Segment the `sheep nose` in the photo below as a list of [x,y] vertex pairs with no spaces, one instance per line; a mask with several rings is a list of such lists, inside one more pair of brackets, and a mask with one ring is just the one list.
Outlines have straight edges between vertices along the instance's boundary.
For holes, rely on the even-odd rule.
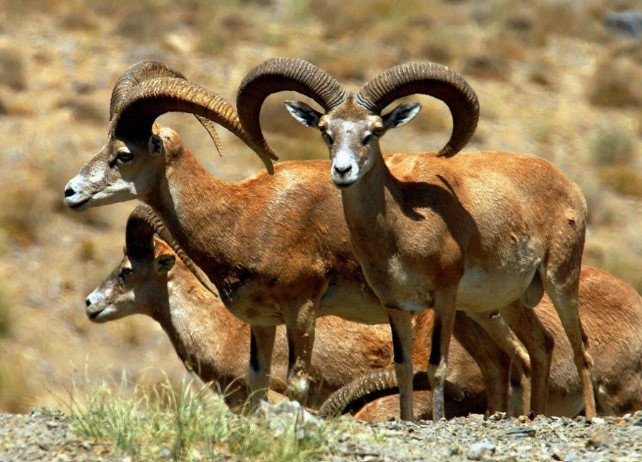
[[89,307],[90,307],[92,303],[91,302],[90,298],[88,296],[85,300],[86,306]]
[[72,196],[76,194],[76,193],[73,188],[69,187],[67,187],[64,193],[66,198]]
[[346,164],[348,165],[335,165],[334,168],[335,172],[340,175],[343,176],[351,171],[352,167],[350,164]]

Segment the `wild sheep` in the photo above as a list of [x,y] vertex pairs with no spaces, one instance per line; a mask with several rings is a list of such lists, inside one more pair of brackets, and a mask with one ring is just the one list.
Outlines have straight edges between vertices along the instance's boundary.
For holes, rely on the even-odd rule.
[[[144,314],[156,320],[167,334],[181,360],[206,382],[214,382],[226,393],[225,398],[232,407],[242,405],[247,398],[247,365],[249,361],[250,327],[229,312],[214,291],[210,290],[206,281],[199,280],[197,270],[187,255],[178,256],[168,244],[153,234],[157,230],[166,235],[148,207],[141,204],[131,213],[126,226],[125,256],[109,275],[86,299],[86,312],[90,320],[97,323],[103,323],[135,314]],[[317,320],[315,350],[312,360],[311,381],[307,405],[316,408],[334,391],[363,375],[392,368],[392,353],[389,328],[385,325],[369,325],[347,321],[333,316],[327,316]],[[284,330],[279,326],[276,336],[270,389],[280,393],[286,393],[288,347]],[[453,353],[457,355],[462,348],[457,345]]]
[[[579,297],[580,314],[595,358],[594,371],[597,411],[601,415],[621,415],[642,409],[642,299],[633,287],[614,275],[595,267],[583,266],[580,274]],[[547,414],[557,416],[576,416],[583,411],[582,387],[572,360],[572,349],[549,297],[545,295],[535,310],[543,325],[552,332],[555,339],[551,369],[549,397]],[[368,403],[356,412],[355,417],[365,420],[386,420],[399,414],[399,401],[396,395],[394,373],[387,372],[361,378],[334,393],[320,410],[320,414],[335,414],[345,407],[353,407],[359,403]],[[447,409],[447,416],[466,415],[485,405],[485,389],[479,370],[465,351],[453,342],[450,354],[448,379],[463,392],[464,398],[454,410],[463,412],[455,415],[452,407]],[[413,360],[418,369],[427,369],[432,327],[432,311],[426,311],[419,314],[413,330]],[[415,396],[420,395],[414,409],[419,419],[430,419],[433,413],[430,393],[415,390]],[[518,396],[511,410],[512,415],[524,414],[523,404]],[[369,401],[371,395],[382,398]],[[425,338],[429,342],[426,349]]]
[[[529,317],[532,327],[523,339],[530,356],[532,388],[531,407],[538,414],[546,411],[552,339],[529,308],[538,303],[544,290],[551,297],[573,348],[574,360],[581,380],[587,417],[596,415],[592,381],[592,364],[578,312],[577,294],[586,223],[586,203],[578,187],[548,162],[538,157],[500,152],[483,152],[454,156],[470,139],[478,121],[479,107],[474,91],[458,73],[436,63],[407,63],[386,70],[367,82],[356,94],[346,92],[331,75],[308,62],[290,58],[274,58],[261,63],[248,73],[240,85],[237,100],[240,120],[255,146],[265,143],[258,118],[264,98],[277,91],[292,90],[313,98],[326,112],[322,113],[301,102],[288,102],[285,107],[302,124],[319,129],[330,152],[332,181],[339,187],[353,249],[368,282],[390,318],[403,419],[413,420],[412,390],[411,315],[434,306],[433,342],[427,370],[433,392],[433,418],[444,417],[443,383],[446,376],[449,345],[457,308],[465,311],[481,324],[495,319],[495,341],[511,334],[500,317]],[[453,117],[453,132],[446,146],[437,153],[396,157],[393,167],[381,154],[379,139],[389,129],[409,123],[421,109],[418,103],[403,103],[382,116],[382,112],[393,100],[420,92],[446,102]],[[519,348],[511,338],[506,347],[518,353]]]
[[[249,384],[256,404],[268,387],[272,353],[277,325],[285,323],[288,342],[288,388],[290,396],[303,401],[308,393],[316,317],[333,314],[349,320],[374,324],[387,322],[386,314],[368,285],[352,252],[339,194],[325,174],[329,166],[327,161],[289,162],[279,164],[273,176],[263,173],[237,183],[226,183],[211,176],[183,146],[179,135],[170,129],[154,126],[155,119],[163,113],[174,111],[188,112],[216,121],[258,151],[265,153],[263,159],[270,170],[273,155],[264,143],[256,146],[244,132],[233,107],[216,94],[179,78],[166,77],[168,72],[162,64],[139,63],[128,70],[113,90],[110,112],[112,116],[106,144],[65,187],[65,203],[74,210],[135,199],[139,199],[151,206],[166,225],[178,246],[198,265],[215,285],[225,306],[236,316],[251,325]],[[128,74],[142,74],[132,87]],[[156,68],[160,69],[161,78],[154,78]],[[126,92],[118,85],[126,81]]]

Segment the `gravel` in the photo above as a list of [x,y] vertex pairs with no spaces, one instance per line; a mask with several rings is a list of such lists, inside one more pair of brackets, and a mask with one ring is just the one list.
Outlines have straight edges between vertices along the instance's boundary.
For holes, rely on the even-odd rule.
[[[478,415],[438,422],[424,421],[413,423],[394,421],[375,423],[356,422],[347,417],[341,418],[350,430],[339,435],[330,452],[321,459],[327,461],[475,461],[483,460],[506,461],[642,461],[642,411],[620,417],[600,417],[590,420],[580,417],[574,419],[553,417],[519,418],[508,418],[500,414],[488,418]],[[21,461],[132,461],[130,457],[112,455],[110,443],[85,439],[74,432],[67,417],[60,413],[37,409],[28,415],[0,414],[0,462]]]

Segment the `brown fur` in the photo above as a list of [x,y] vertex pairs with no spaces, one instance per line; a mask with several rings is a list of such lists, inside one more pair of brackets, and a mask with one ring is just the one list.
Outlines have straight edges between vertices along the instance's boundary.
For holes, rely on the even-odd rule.
[[[158,321],[167,334],[180,358],[206,382],[214,382],[229,394],[227,398],[230,404],[239,405],[247,398],[247,365],[249,361],[250,327],[231,314],[216,296],[203,287],[187,267],[162,240],[155,239],[154,255],[149,258],[126,255],[115,270],[87,298],[87,313],[96,322],[105,322],[136,313],[145,314]],[[316,408],[333,391],[361,375],[391,367],[391,353],[389,329],[385,325],[369,326],[342,320],[331,315],[317,320],[317,347],[313,356],[311,372],[311,387],[307,403]],[[280,327],[276,337],[273,373],[270,388],[281,393],[286,392],[287,360],[287,343],[284,330]],[[169,271],[156,271],[154,262],[165,256],[174,256],[176,263]],[[121,268],[132,268],[132,273],[120,280]]]
[[[209,175],[190,153],[184,149],[178,134],[167,128],[154,130],[162,138],[162,155],[151,155],[146,141],[111,138],[100,153],[85,165],[77,177],[71,180],[76,196],[84,198],[80,208],[139,198],[154,208],[184,251],[208,276],[216,286],[226,307],[235,315],[251,325],[257,340],[259,369],[250,372],[249,380],[252,390],[267,390],[274,333],[277,325],[285,324],[291,352],[290,376],[290,394],[304,401],[308,393],[307,382],[312,378],[311,363],[315,318],[332,314],[351,320],[370,324],[387,322],[386,314],[367,284],[352,252],[340,204],[340,193],[326,177],[329,161],[289,162],[278,164],[274,176],[263,173],[238,183],[225,183]],[[129,163],[113,162],[125,145],[134,156]],[[349,341],[354,345],[369,342],[365,337]],[[263,394],[258,392],[252,395],[258,400]],[[132,192],[131,183],[136,183],[136,193]]]
[[[181,359],[206,382],[212,382],[226,392],[226,401],[233,406],[242,405],[248,396],[247,365],[249,358],[249,326],[232,316],[216,296],[204,288],[192,273],[163,241],[155,239],[154,256],[148,259],[125,255],[122,261],[88,298],[87,314],[94,316],[111,308],[113,312],[94,322],[106,322],[137,313],[150,316],[163,327]],[[595,371],[600,415],[621,414],[642,409],[642,300],[635,290],[621,280],[598,268],[582,267],[580,288],[580,311],[595,354]],[[392,367],[391,339],[387,325],[368,326],[329,316],[317,319],[315,348],[312,359],[311,388],[306,403],[315,409],[335,390],[360,376]],[[573,416],[581,412],[583,407],[580,383],[570,356],[570,347],[550,300],[546,296],[534,310],[557,340],[552,363],[548,411],[550,415]],[[447,379],[461,389],[462,396],[456,401],[448,400],[446,410],[448,418],[486,409],[485,383],[479,368],[465,348],[456,340],[451,345]],[[420,368],[427,368],[432,328],[432,311],[424,311],[417,316],[413,331],[414,363]],[[287,361],[287,344],[284,330],[280,327],[277,331],[270,389],[280,393],[286,393]],[[355,415],[361,420],[386,420],[399,414],[398,397],[390,396],[368,404]],[[416,391],[415,414],[419,419],[430,419],[432,414],[430,392]],[[154,270],[154,259],[173,255],[177,262],[167,273]],[[134,271],[124,283],[118,280],[123,266]],[[488,341],[486,334],[476,326],[481,344]],[[475,327],[461,322],[463,318],[458,314],[459,329]],[[524,409],[516,408],[512,413],[519,414]]]
[[[416,115],[418,106],[403,104],[381,117],[367,111],[349,94],[342,103],[324,115],[301,103],[289,103],[288,109],[297,120],[321,131],[330,149],[332,179],[342,190],[342,201],[354,251],[368,282],[388,312],[393,332],[398,332],[395,343],[397,378],[400,388],[402,418],[412,419],[412,372],[409,315],[434,305],[435,314],[432,351],[429,363],[429,376],[433,386],[435,419],[443,415],[443,387],[447,366],[448,348],[457,309],[465,310],[490,333],[532,379],[531,408],[537,412],[544,412],[546,407],[552,338],[523,305],[532,306],[545,290],[552,298],[571,342],[589,416],[595,414],[591,376],[592,361],[584,345],[585,338],[577,311],[577,289],[586,222],[586,204],[579,189],[551,164],[537,157],[496,152],[461,154],[449,160],[435,155],[409,156],[386,165],[380,152],[378,139],[386,130],[406,123]],[[522,317],[530,328],[521,334],[527,353],[503,318]]]
[[[642,409],[642,298],[633,288],[620,279],[600,269],[584,266],[581,272],[579,296],[580,314],[592,348],[597,399],[597,409],[600,415],[621,415]],[[546,328],[552,332],[556,346],[553,353],[547,414],[559,416],[576,416],[584,410],[582,388],[572,359],[572,349],[550,299],[545,295],[534,311]],[[479,402],[485,402],[485,393],[481,373],[461,347],[453,342],[449,359],[448,380],[460,387],[467,397],[460,403],[447,403],[446,414],[450,417],[466,414],[479,406]],[[369,403],[356,414],[357,418],[365,420],[386,420],[399,415],[399,396],[389,396]],[[430,338],[432,313],[428,311],[418,315],[413,338],[414,344],[421,353],[414,355],[415,367],[427,369],[430,340],[427,348],[423,341]],[[432,404],[430,392],[415,392],[415,415],[420,419],[432,419]],[[516,416],[524,411],[519,402],[512,412]]]

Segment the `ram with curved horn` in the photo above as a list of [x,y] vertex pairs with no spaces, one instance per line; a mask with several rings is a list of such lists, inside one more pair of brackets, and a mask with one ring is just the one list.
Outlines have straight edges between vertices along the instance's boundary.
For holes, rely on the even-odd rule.
[[[184,75],[168,67],[162,63],[146,60],[133,65],[127,70],[123,74],[115,85],[111,95],[109,120],[112,120],[116,114],[120,112],[122,104],[126,96],[135,86],[144,81],[154,78],[168,77],[173,78],[185,79]],[[215,124],[210,120],[200,115],[196,115],[197,119],[208,132],[218,151],[222,155],[223,150],[221,140],[216,130]]]
[[[202,278],[196,265],[176,244],[164,224],[149,207],[143,204],[136,207],[127,219],[125,255],[105,280],[100,283],[86,298],[86,314],[94,323],[105,323],[135,314],[144,314],[158,322],[166,333],[180,359],[206,383],[211,383],[224,392],[224,397],[228,405],[235,407],[243,405],[248,397],[247,365],[250,357],[250,327],[234,316],[227,310],[210,283]],[[310,376],[311,382],[306,402],[309,407],[316,408],[327,399],[332,392],[363,375],[391,368],[392,355],[389,329],[384,325],[369,325],[347,321],[334,316],[326,316],[317,320],[315,349]],[[270,390],[282,394],[287,391],[288,344],[284,329],[280,325],[276,332]],[[475,369],[469,355],[455,342],[452,354],[468,358],[467,369]],[[460,403],[463,393],[454,385],[450,393]]]
[[[235,315],[251,325],[249,381],[255,403],[262,398],[269,384],[269,375],[277,325],[285,324],[288,342],[288,379],[290,396],[304,401],[308,393],[316,317],[332,314],[351,320],[373,324],[388,322],[386,314],[365,280],[351,249],[347,227],[341,209],[340,194],[324,174],[330,166],[328,161],[288,162],[277,165],[273,176],[264,172],[238,183],[226,183],[211,176],[183,145],[178,134],[167,127],[160,128],[154,124],[155,118],[169,111],[191,112],[219,123],[262,154],[267,167],[274,156],[264,142],[254,143],[242,128],[234,108],[215,93],[176,77],[167,77],[165,70],[160,77],[149,76],[124,90],[116,86],[112,100],[112,118],[105,147],[66,185],[65,196],[66,205],[75,210],[138,198],[153,208],[173,237],[168,242],[174,241],[203,271],[216,287],[225,306]],[[499,409],[505,407],[506,393],[500,391],[496,402]],[[118,82],[131,82],[127,77]],[[492,388],[500,390],[503,384]]]
[[[356,94],[345,92],[334,82],[338,97],[329,104],[320,93],[333,79],[325,71],[294,58],[275,58],[259,64],[242,81],[237,98],[240,118],[255,146],[265,142],[258,121],[261,104],[272,93],[284,90],[301,91],[321,105],[323,114],[301,102],[286,102],[286,109],[302,124],[319,129],[328,147],[331,161],[330,178],[341,191],[343,209],[354,251],[367,280],[388,313],[394,340],[395,360],[403,419],[412,419],[411,315],[432,306],[435,312],[432,351],[427,370],[433,390],[434,419],[444,417],[443,384],[456,309],[462,309],[479,321],[496,319],[496,342],[505,335],[507,351],[519,352],[503,320],[517,313],[531,318],[534,328],[521,334],[532,363],[526,369],[532,380],[531,410],[541,414],[546,411],[552,339],[529,308],[537,303],[545,290],[552,299],[571,344],[574,360],[581,380],[587,416],[595,415],[591,359],[578,313],[577,294],[586,223],[586,203],[578,187],[550,163],[538,157],[501,152],[481,152],[455,156],[471,139],[480,113],[475,93],[459,74],[437,63],[406,63],[384,71],[364,85]],[[382,157],[378,139],[388,130],[409,123],[421,109],[419,103],[403,103],[383,115],[383,109],[398,98],[418,93],[433,96],[447,103],[453,118],[453,132],[447,144],[439,152],[399,157],[393,166]],[[304,80],[291,70],[305,67],[308,72]]]

